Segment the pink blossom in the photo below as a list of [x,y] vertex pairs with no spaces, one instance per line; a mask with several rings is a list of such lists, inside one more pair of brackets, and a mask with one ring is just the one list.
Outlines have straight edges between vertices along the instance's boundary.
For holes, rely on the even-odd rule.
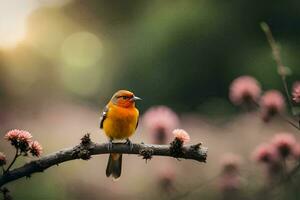
[[231,153],[227,153],[222,157],[221,162],[222,170],[219,181],[219,185],[220,189],[224,192],[227,192],[239,189],[241,185],[240,172],[240,166],[242,162],[240,156]]
[[166,167],[168,168],[162,168],[158,173],[158,182],[160,186],[163,191],[168,192],[168,193],[175,189],[174,187],[175,173],[174,168],[170,167]]
[[237,174],[222,174],[219,179],[219,186],[220,190],[224,192],[228,191],[232,191],[240,189],[241,185],[241,179],[239,175]]
[[12,130],[6,133],[4,137],[7,140],[11,141],[15,140],[27,142],[30,142],[30,140],[32,137],[32,135],[27,131],[15,129],[13,130]]
[[224,155],[221,160],[221,165],[223,169],[224,172],[237,171],[242,162],[241,157],[237,155],[229,153],[228,153]]
[[19,133],[18,137],[19,141],[25,142],[29,143],[31,141],[32,135],[27,131],[21,130]]
[[285,103],[283,95],[278,91],[276,90],[269,90],[271,91],[267,91],[261,98],[260,105],[262,113],[262,117],[265,122],[266,120],[266,122],[270,120],[270,118],[276,114],[283,112],[285,108]]
[[184,143],[184,144],[189,142],[190,141],[190,137],[189,135],[185,130],[181,129],[174,129],[176,130],[172,130],[174,131],[172,132],[175,138],[179,140],[183,143]]
[[6,164],[6,158],[5,153],[4,155],[1,151],[0,153],[0,166],[2,166]]
[[300,103],[300,81],[298,81],[294,83],[293,86],[292,93],[293,101],[297,103]]
[[9,131],[5,134],[4,139],[5,139],[9,141],[14,141],[18,139],[18,135],[19,135],[21,131],[17,129],[16,129]]
[[16,148],[21,150],[21,152],[26,153],[28,150],[29,143],[31,142],[32,135],[27,131],[15,129],[6,133],[5,137],[4,138],[12,143],[10,144],[16,147]]
[[296,140],[294,136],[288,133],[279,133],[281,134],[276,134],[272,140],[271,143],[278,152],[283,158],[288,157],[293,151],[294,147],[296,144]]
[[257,101],[260,96],[261,93],[261,89],[260,85],[257,80],[250,76],[241,76],[237,78],[231,83],[229,91],[229,97],[232,103],[236,105],[240,105],[243,103],[251,101]]
[[278,154],[276,150],[273,145],[265,144],[261,144],[254,150],[253,155],[253,159],[258,162],[266,163],[270,163],[278,161]]
[[34,141],[30,143],[30,145],[29,150],[32,155],[38,157],[42,154],[42,146],[38,143],[40,142]]
[[169,108],[165,106],[157,106],[151,108],[147,110],[143,117],[143,123],[148,131],[150,135],[152,142],[156,144],[164,144],[168,143],[171,138],[171,134],[172,130],[179,126],[179,119],[176,113]]

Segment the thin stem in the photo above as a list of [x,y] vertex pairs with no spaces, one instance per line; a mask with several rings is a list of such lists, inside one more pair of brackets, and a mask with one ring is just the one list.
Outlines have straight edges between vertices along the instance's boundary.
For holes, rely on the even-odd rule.
[[291,125],[298,130],[300,130],[300,127],[296,125],[293,121],[290,120],[292,119],[290,119],[286,116],[284,114],[280,114],[280,116],[283,120],[287,122]]
[[[291,125],[298,130],[300,130],[300,123],[299,121],[299,126],[292,121],[291,121],[290,117],[289,119],[287,115],[286,117],[284,114],[279,113],[279,116],[285,121]],[[260,105],[256,102],[254,102],[254,104],[257,108],[258,109],[259,109]]]
[[291,99],[291,96],[289,92],[286,80],[286,76],[287,72],[286,73],[286,68],[283,64],[281,57],[279,48],[278,47],[271,31],[268,25],[264,22],[262,22],[261,25],[261,27],[264,32],[266,36],[270,46],[272,50],[273,57],[277,65],[278,69],[278,74],[280,75],[285,92],[288,99],[288,102],[292,113],[292,111],[293,107]]
[[291,112],[293,112],[293,108],[291,95],[290,95],[288,87],[286,80],[286,76],[281,76],[282,81],[286,95],[288,99],[288,102]]
[[4,172],[3,174],[6,174],[15,162],[19,155],[19,150],[20,149],[16,148],[16,152],[14,157],[12,161],[8,167]]
[[287,166],[286,159],[284,158],[282,158],[282,179],[285,179],[288,174],[287,173]]

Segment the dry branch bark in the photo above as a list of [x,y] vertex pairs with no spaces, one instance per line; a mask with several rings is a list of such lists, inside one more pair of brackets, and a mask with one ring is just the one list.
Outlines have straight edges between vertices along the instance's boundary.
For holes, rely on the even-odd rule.
[[194,145],[184,145],[174,154],[169,145],[140,144],[134,143],[132,150],[129,145],[121,143],[114,143],[112,149],[108,150],[108,144],[106,143],[99,144],[91,142],[88,135],[87,135],[82,138],[81,144],[71,148],[67,148],[45,156],[39,159],[27,163],[21,167],[11,170],[0,177],[0,187],[7,183],[11,182],[17,179],[24,177],[30,177],[34,173],[38,172],[42,172],[46,169],[52,166],[57,165],[64,162],[77,159],[82,159],[87,160],[93,155],[97,155],[113,153],[132,154],[141,155],[145,160],[150,159],[154,156],[165,156],[178,158],[189,159],[195,160],[201,162],[206,162],[207,152],[207,148],[201,147],[201,143]]

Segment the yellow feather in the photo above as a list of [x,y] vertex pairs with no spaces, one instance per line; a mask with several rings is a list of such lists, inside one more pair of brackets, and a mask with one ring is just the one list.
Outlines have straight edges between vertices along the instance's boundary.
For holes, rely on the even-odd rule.
[[103,128],[105,133],[109,138],[116,139],[126,139],[130,137],[135,131],[138,120],[139,115],[139,111],[134,107],[129,107],[129,108],[117,106],[110,102],[108,105],[108,111],[105,121],[104,119]]

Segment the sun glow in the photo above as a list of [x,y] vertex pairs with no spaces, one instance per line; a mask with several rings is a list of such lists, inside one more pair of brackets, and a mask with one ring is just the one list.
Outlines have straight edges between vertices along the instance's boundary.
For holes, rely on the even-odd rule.
[[61,6],[70,0],[60,0],[62,1],[56,0],[0,0],[0,48],[12,48],[16,46],[19,42],[25,39],[26,33],[26,22],[27,18],[33,11],[39,7],[44,6]]
[[8,47],[12,47],[16,46],[17,43],[24,39],[26,32],[26,18],[31,12],[33,10],[37,7],[37,4],[35,0],[1,0],[0,3],[0,47],[3,48]]

